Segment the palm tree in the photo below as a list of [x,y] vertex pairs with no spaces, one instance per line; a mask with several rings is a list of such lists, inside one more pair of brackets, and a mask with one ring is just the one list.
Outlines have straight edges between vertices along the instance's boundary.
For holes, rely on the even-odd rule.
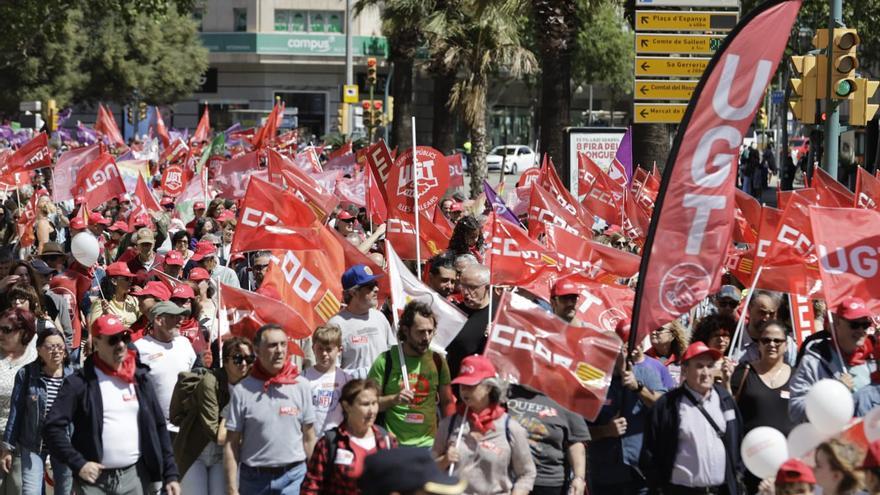
[[430,18],[424,28],[431,54],[447,68],[457,70],[460,76],[453,86],[450,95],[450,107],[460,113],[469,132],[472,145],[470,193],[475,197],[482,189],[482,181],[487,175],[487,127],[486,120],[488,91],[491,77],[502,69],[509,78],[517,78],[534,72],[537,68],[537,63],[533,54],[521,45],[519,33],[522,26],[523,0],[448,0],[451,8],[435,12]]
[[[432,131],[432,146],[446,155],[451,154],[455,147],[455,137],[454,132],[456,115],[449,105],[450,95],[457,77],[457,67],[447,67],[443,61],[443,54],[435,53],[427,65],[427,70],[433,80],[433,108]],[[453,8],[449,0],[436,0],[434,7],[435,13]]]

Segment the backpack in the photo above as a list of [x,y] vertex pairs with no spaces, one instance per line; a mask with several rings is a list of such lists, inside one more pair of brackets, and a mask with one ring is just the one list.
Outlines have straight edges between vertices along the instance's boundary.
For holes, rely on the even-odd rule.
[[180,427],[195,408],[195,390],[202,381],[209,370],[205,368],[197,368],[192,371],[188,371],[180,372],[172,393],[169,409],[169,421],[174,425]]
[[[389,349],[384,352],[385,364],[383,372],[383,380],[381,384],[380,396],[384,395],[391,375],[393,365],[392,360],[393,356],[392,349]],[[438,375],[438,379],[442,371],[443,365],[443,358],[435,352],[431,351],[433,361]],[[385,412],[379,412],[376,420],[376,424],[386,425],[385,418]]]
[[[324,432],[324,436],[328,444],[327,456],[325,460],[324,473],[332,473],[333,466],[338,448],[337,444],[338,436],[338,426]],[[391,439],[389,434],[381,425],[374,424],[378,431],[378,437],[376,440],[377,451],[379,448],[380,440],[384,439],[385,445],[385,449],[391,449],[392,447]],[[327,481],[325,478],[325,484]]]

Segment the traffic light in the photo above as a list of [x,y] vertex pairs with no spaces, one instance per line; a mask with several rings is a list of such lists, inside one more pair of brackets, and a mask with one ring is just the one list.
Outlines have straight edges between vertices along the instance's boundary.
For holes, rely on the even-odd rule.
[[139,122],[146,120],[147,116],[147,106],[146,102],[141,101],[139,104],[138,115]]
[[852,126],[866,126],[868,122],[872,120],[880,107],[878,104],[869,104],[868,102],[877,90],[880,85],[880,81],[873,81],[862,78],[855,78],[855,88],[851,102],[849,124]]
[[[830,52],[832,69],[830,94],[833,99],[851,99],[856,89],[855,76],[855,71],[859,66],[856,52],[860,39],[855,29],[835,28],[829,36],[829,30],[825,29],[818,30],[813,39],[813,43],[816,48],[826,50],[826,54]],[[820,83],[820,98],[825,96],[824,83]],[[824,81],[826,76],[820,73],[820,77]],[[826,59],[821,62],[828,63]]]
[[386,117],[386,123],[390,123],[393,122],[394,108],[394,96],[387,96],[386,100],[387,108],[385,113]]
[[370,100],[362,100],[361,104],[363,111],[363,116],[366,127],[372,127],[374,124],[374,115],[372,111],[372,106]]
[[349,125],[348,118],[349,109],[347,103],[342,103],[338,109],[337,118],[337,129],[340,134],[348,134],[348,123]]
[[792,56],[791,61],[796,73],[802,77],[790,79],[793,93],[797,96],[791,98],[789,102],[792,111],[796,119],[805,124],[811,124],[815,123],[815,118],[817,102],[817,76],[819,71],[817,69],[817,57],[813,56]]
[[761,106],[757,113],[757,122],[759,128],[763,129],[767,128],[768,122],[768,118],[766,110],[764,106]]
[[47,126],[50,133],[52,133],[56,131],[58,127],[58,112],[56,102],[54,99],[49,99],[47,102]]
[[375,86],[377,83],[377,59],[373,57],[367,58],[367,74],[366,81],[368,86]]

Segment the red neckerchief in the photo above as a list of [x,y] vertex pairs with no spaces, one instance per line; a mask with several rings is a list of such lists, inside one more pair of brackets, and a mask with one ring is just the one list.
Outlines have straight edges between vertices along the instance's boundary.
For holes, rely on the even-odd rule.
[[873,346],[870,340],[866,338],[863,345],[859,347],[850,355],[846,357],[848,366],[858,366],[866,363],[869,357],[873,355]]
[[[479,412],[475,412],[471,409],[467,409],[466,419],[473,429],[483,434],[490,430],[494,430],[494,424],[495,420],[501,417],[505,413],[505,409],[497,403],[486,408]],[[463,402],[457,402],[457,413],[464,416],[466,407]]]
[[251,376],[264,382],[263,388],[266,392],[272,384],[292,384],[296,383],[299,372],[296,366],[288,360],[280,371],[274,375],[270,375],[261,365],[258,360],[251,371]]
[[96,367],[109,376],[117,378],[129,383],[133,383],[134,379],[136,364],[136,351],[129,349],[126,356],[118,370],[106,363],[99,357],[97,353],[94,354],[95,358],[94,362]]

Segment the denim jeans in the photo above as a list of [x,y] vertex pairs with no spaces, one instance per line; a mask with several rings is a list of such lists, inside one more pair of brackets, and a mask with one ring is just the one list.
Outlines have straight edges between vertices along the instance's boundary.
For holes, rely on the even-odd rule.
[[[29,450],[25,448],[20,448],[22,466],[21,470],[22,474],[22,495],[42,495],[45,493],[44,482],[44,469],[47,453],[40,454]],[[54,484],[54,493],[61,495],[67,495],[71,493],[73,480],[71,470],[67,465],[53,457],[50,460],[52,469]]]
[[301,462],[282,474],[274,475],[267,473],[262,473],[243,464],[240,465],[239,482],[239,493],[251,495],[299,495],[301,485],[304,479],[306,472],[306,462]]
[[182,494],[203,495],[222,494],[226,493],[226,482],[223,462],[222,447],[213,442],[208,444],[199,457],[187,470],[181,481]]

